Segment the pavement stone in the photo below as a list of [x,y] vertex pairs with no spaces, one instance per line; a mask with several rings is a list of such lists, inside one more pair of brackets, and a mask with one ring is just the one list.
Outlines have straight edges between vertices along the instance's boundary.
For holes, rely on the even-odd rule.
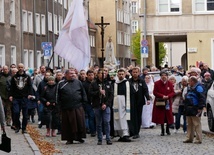
[[[73,144],[69,145],[65,145],[65,141],[61,141],[61,136],[57,134],[57,137],[45,137],[46,132],[45,125],[41,129],[37,128],[42,135],[44,135],[45,140],[55,144],[55,148],[61,150],[61,153],[56,153],[53,155],[115,155],[179,155],[213,155],[214,149],[213,145],[214,141],[214,137],[210,137],[203,133],[203,144],[184,144],[183,141],[186,137],[181,128],[176,135],[171,129],[171,136],[160,136],[160,130],[161,132],[160,126],[156,126],[155,128],[151,129],[141,129],[140,138],[132,141],[133,142],[127,143],[117,142],[118,137],[112,139],[113,145],[106,145],[105,139],[103,141],[103,145],[99,146],[97,144],[97,137],[92,137],[91,138],[89,134],[85,140],[85,143],[81,144],[77,142]],[[21,132],[15,134],[14,130],[11,130],[10,127],[6,127],[7,136],[11,138],[12,148],[11,153],[5,153],[0,150],[0,155],[9,155],[7,154],[16,155],[39,155],[41,154],[37,147],[29,135],[30,134],[21,134]],[[207,123],[207,117],[202,116],[202,128],[204,133],[209,133],[214,134],[213,132],[210,132]],[[28,123],[31,125],[37,127],[37,123]]]

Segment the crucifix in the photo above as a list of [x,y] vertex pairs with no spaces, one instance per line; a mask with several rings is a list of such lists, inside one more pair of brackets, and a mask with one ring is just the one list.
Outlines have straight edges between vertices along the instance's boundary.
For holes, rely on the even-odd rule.
[[[110,25],[110,23],[104,23],[103,20],[103,16],[101,16],[101,23],[95,23],[95,25],[98,25],[101,29],[101,34],[100,32],[101,36],[101,43],[102,47],[101,45],[102,59],[102,66],[101,64],[102,72],[102,84],[101,89],[104,90],[104,29],[108,26],[106,25]],[[102,95],[100,99],[100,104],[102,104],[104,99],[104,95]]]
[[104,87],[103,83],[104,79],[104,71],[103,73],[104,65],[104,29],[108,26],[106,25],[110,25],[110,23],[104,23],[103,20],[103,16],[101,16],[101,23],[95,23],[95,25],[98,25],[101,29],[101,34],[100,32],[101,36],[101,43],[102,47],[101,45],[102,59],[102,64],[101,62],[102,66],[101,64],[102,72],[102,89]]

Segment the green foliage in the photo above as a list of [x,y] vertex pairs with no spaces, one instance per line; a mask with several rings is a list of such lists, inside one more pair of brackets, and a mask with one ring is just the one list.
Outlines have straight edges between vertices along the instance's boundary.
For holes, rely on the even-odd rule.
[[166,54],[166,50],[164,46],[164,43],[163,42],[159,42],[159,64],[162,64],[162,60],[163,60]]
[[131,50],[134,56],[137,60],[136,62],[138,66],[139,64],[140,66],[141,60],[141,54],[140,49],[141,47],[140,42],[141,36],[141,32],[139,29],[132,37],[131,41],[131,45],[132,49]]

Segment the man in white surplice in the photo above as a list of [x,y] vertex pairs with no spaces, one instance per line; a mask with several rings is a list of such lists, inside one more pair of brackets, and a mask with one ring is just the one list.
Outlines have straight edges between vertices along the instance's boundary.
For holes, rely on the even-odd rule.
[[114,117],[114,126],[115,134],[120,136],[119,140],[117,141],[124,142],[128,142],[132,141],[129,138],[129,131],[128,127],[127,120],[130,120],[130,87],[129,82],[125,77],[125,72],[123,69],[119,69],[117,73],[118,78],[116,80],[114,86],[114,101],[113,105]]

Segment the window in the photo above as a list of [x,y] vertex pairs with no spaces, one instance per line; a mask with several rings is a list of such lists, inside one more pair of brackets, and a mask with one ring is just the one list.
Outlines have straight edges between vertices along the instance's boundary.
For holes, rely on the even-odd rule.
[[95,47],[95,36],[90,35],[90,45],[91,47]]
[[135,1],[134,0],[131,4],[132,13],[138,13],[137,10],[137,2]]
[[118,34],[117,39],[118,44],[123,44],[123,37],[122,39],[123,35],[123,32],[119,31],[116,33]]
[[36,32],[37,34],[41,34],[40,27],[40,14],[36,13]]
[[1,45],[0,43],[0,65],[3,66],[5,65],[5,45]]
[[159,13],[180,13],[181,11],[181,0],[158,0],[158,7],[159,7],[158,9]]
[[193,9],[197,12],[209,12],[214,11],[214,0],[194,0],[195,9]]
[[16,46],[11,46],[11,64],[16,64]]
[[32,12],[28,12],[28,31],[32,33],[33,31],[33,17]]
[[0,22],[4,22],[4,0],[0,0]]
[[23,61],[25,68],[28,68],[28,50],[26,49],[24,49],[23,56]]
[[10,23],[15,25],[15,1],[13,0],[11,0],[10,9]]
[[34,51],[33,50],[29,50],[28,57],[28,67],[30,68],[34,68]]
[[48,12],[48,30],[51,31],[52,31],[52,13]]
[[124,12],[124,23],[130,25],[130,14],[128,12]]
[[22,19],[23,17],[22,25],[23,31],[27,32],[28,30],[27,16],[27,11],[23,10],[22,13]]
[[37,51],[37,60],[36,58],[37,63],[37,67],[38,69],[41,65],[41,59],[42,55],[41,57],[41,51]]
[[58,28],[57,15],[54,14],[54,33],[57,34],[58,32]]
[[59,16],[59,32],[62,28],[63,24],[63,20],[62,16]]
[[67,0],[64,0],[64,7],[66,10],[68,6],[67,5]]
[[45,24],[46,26],[45,21],[45,15],[43,13],[41,16],[41,31],[42,35],[45,35],[46,31],[46,30],[45,27],[46,29]]
[[133,20],[131,25],[132,31],[132,33],[136,33],[136,32],[138,29],[138,21],[137,20]]
[[130,34],[126,33],[124,33],[124,45],[129,46],[130,46]]
[[118,9],[117,12],[117,21],[122,22],[123,22],[123,11]]

